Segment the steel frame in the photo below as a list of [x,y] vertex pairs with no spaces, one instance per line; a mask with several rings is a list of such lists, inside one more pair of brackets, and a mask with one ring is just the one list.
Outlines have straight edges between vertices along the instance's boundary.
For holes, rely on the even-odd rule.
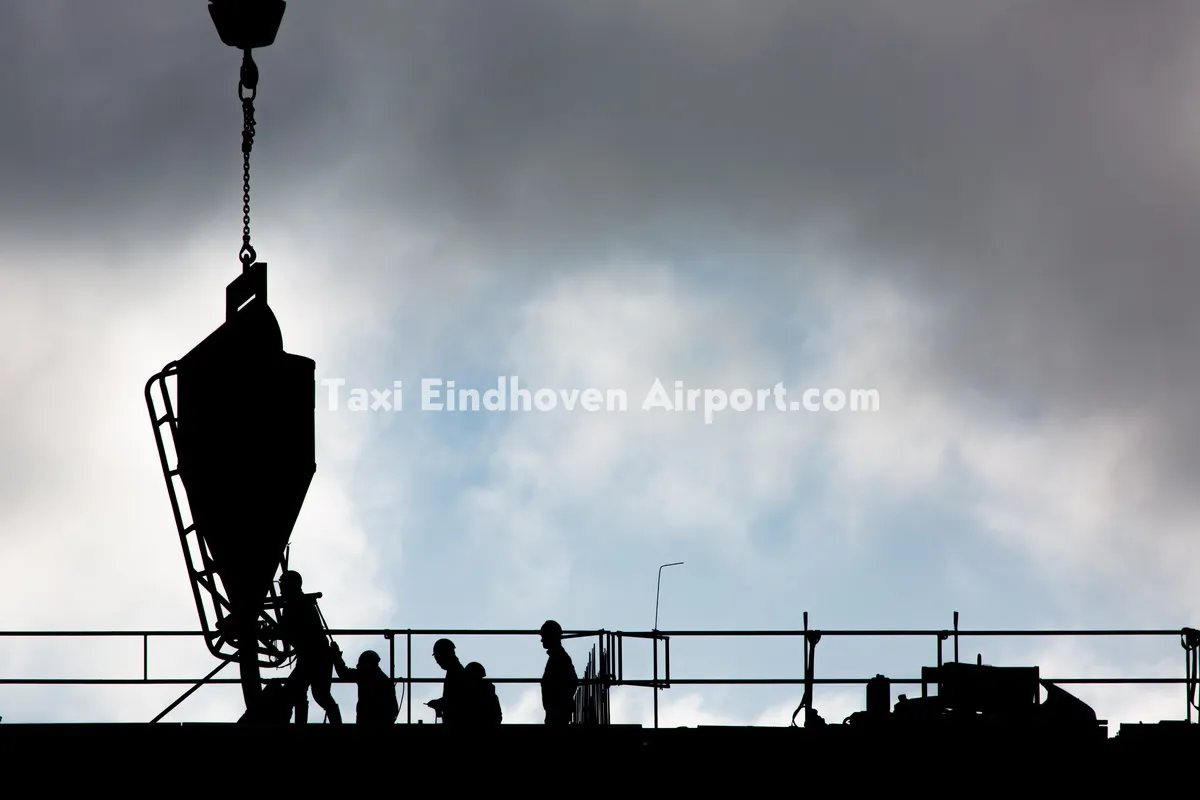
[[[176,440],[178,423],[167,379],[177,377],[178,361],[173,361],[146,382],[144,394],[153,427],[161,465],[201,626],[201,632],[210,653],[219,660],[230,661],[237,658],[237,651],[224,628],[231,606],[219,574],[214,568],[212,555],[189,510],[185,521],[184,509],[187,504],[187,494],[180,478]],[[279,597],[273,582],[260,615],[259,637],[256,648],[260,667],[275,668],[284,663],[288,655],[277,643]],[[170,454],[163,434],[164,425],[169,429],[171,440]],[[152,391],[157,386],[163,409],[159,411]],[[277,568],[281,571],[287,569],[286,550]]]

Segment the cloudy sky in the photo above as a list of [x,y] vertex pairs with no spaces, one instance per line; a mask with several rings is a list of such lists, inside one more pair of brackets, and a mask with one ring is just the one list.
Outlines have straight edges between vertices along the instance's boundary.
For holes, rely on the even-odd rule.
[[[318,377],[368,389],[404,383],[404,410],[355,412],[317,396],[317,472],[292,540],[292,560],[334,627],[534,628],[550,616],[572,629],[648,630],[653,624],[657,565],[685,561],[663,573],[661,629],[798,629],[806,610],[815,628],[944,628],[959,610],[963,628],[1178,628],[1194,622],[1200,438],[1189,399],[1200,388],[1194,254],[1200,247],[1200,114],[1196,110],[1200,5],[1182,0],[1135,4],[1017,0],[770,0],[291,2],[275,45],[259,53],[258,130],[252,164],[252,232],[289,351],[315,358]],[[0,630],[197,629],[197,619],[142,393],[146,380],[222,323],[225,286],[240,272],[239,52],[220,44],[203,2],[9,0],[0,6],[0,327],[6,338],[0,373]],[[1162,639],[962,640],[963,660],[1042,667],[1045,676],[1183,677],[1178,637]],[[0,713],[7,722],[147,720],[182,692],[182,687],[0,687]],[[877,390],[877,411],[670,413],[639,408],[655,379],[701,389]],[[422,412],[422,377],[487,389],[503,374],[551,390],[625,389],[626,412]],[[3,677],[139,677],[142,643],[6,639],[0,645]],[[661,694],[662,724],[788,723],[800,688],[675,687]],[[801,677],[799,641],[673,641],[676,678]],[[914,676],[937,658],[933,640],[824,638],[817,651],[817,677]],[[1183,718],[1184,688],[1085,686],[1077,692],[1111,722]],[[459,652],[497,677],[538,677],[545,658],[535,640],[458,637]],[[216,664],[200,645],[151,641],[151,677],[200,677]],[[211,687],[188,699],[169,720],[234,720],[241,710],[237,687]],[[863,706],[862,688],[819,687],[816,708],[832,722]],[[541,721],[535,688],[502,687],[507,722]],[[616,721],[650,723],[650,694],[631,688],[614,696]],[[627,649],[626,676],[649,677],[650,648]],[[430,638],[413,644],[415,673],[434,678]],[[371,638],[341,642],[350,655],[387,646]],[[432,687],[418,692],[413,718],[427,720]],[[349,718],[353,688],[337,690]],[[569,648],[581,669],[587,645]]]

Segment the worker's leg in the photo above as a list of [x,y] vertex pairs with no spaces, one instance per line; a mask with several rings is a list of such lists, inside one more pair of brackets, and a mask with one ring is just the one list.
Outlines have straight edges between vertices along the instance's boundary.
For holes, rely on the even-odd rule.
[[308,690],[310,670],[305,660],[297,658],[294,668],[286,680],[285,687],[293,707],[296,724],[306,724],[308,719]]
[[311,681],[313,699],[327,712],[330,724],[341,724],[342,720],[339,707],[334,700],[330,691],[332,682],[333,664],[331,659],[326,662],[314,663]]

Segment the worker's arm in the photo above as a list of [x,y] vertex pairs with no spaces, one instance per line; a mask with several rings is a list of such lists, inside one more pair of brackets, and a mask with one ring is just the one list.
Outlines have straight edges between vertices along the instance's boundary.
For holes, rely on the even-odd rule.
[[357,669],[347,667],[340,655],[334,657],[334,666],[339,679],[348,681],[357,682]]
[[344,660],[343,654],[340,648],[336,643],[331,641],[329,645],[331,653],[333,657],[333,664],[339,679],[353,681],[357,681],[357,670],[348,668]]

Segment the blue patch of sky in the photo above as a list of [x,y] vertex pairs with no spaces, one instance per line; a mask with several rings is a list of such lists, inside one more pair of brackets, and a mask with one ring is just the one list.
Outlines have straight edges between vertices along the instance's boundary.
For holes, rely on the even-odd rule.
[[[888,508],[887,532],[865,553],[808,533],[815,545],[797,553],[797,580],[761,580],[730,567],[720,554],[701,545],[649,537],[638,543],[626,535],[606,533],[603,518],[594,518],[572,545],[579,557],[572,591],[557,614],[568,626],[646,628],[653,622],[653,584],[656,564],[682,558],[686,565],[665,571],[664,627],[799,628],[802,608],[813,610],[813,626],[892,628],[950,627],[951,611],[960,610],[971,627],[1019,627],[1038,615],[1043,595],[1020,556],[974,529],[969,520],[938,508],[915,506]],[[487,626],[497,618],[481,600],[494,563],[464,550],[466,537],[452,508],[461,498],[457,490],[485,476],[487,443],[508,421],[506,414],[430,412],[412,421],[406,416],[392,425],[417,426],[425,445],[440,448],[445,457],[425,477],[425,492],[405,544],[405,565],[399,587],[406,607],[426,625]],[[715,643],[673,641],[674,672],[682,674],[799,672],[800,652],[797,641],[771,644],[731,640]],[[936,647],[929,641],[868,640],[860,643],[830,638],[821,642],[819,674],[914,674],[935,660]],[[781,298],[759,317],[763,334],[772,341],[802,343],[808,330],[828,320],[835,311],[810,307],[790,312]],[[794,535],[812,517],[775,508],[764,513],[749,539],[761,555],[774,556],[787,550],[786,523],[792,521]],[[492,673],[539,661],[540,648],[531,643],[487,643]],[[478,365],[455,373],[460,386],[490,385],[502,370]],[[724,283],[721,290],[751,292],[755,283],[710,267],[696,273]],[[819,502],[820,488],[814,485],[796,492],[796,506]],[[798,367],[807,362],[802,346],[792,361]],[[820,473],[815,463],[799,485]],[[971,575],[951,577],[964,564]]]

